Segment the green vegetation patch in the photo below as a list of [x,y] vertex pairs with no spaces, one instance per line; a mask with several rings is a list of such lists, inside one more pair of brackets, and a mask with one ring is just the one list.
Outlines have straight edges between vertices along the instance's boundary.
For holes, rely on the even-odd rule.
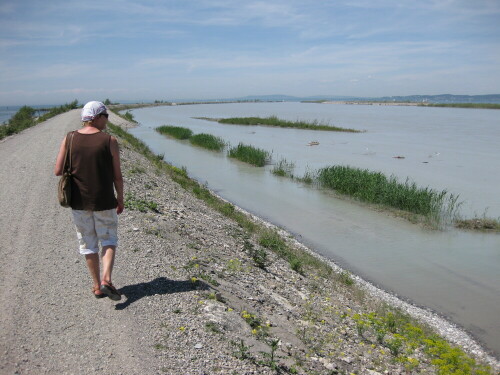
[[421,188],[407,179],[404,183],[398,182],[394,176],[388,177],[381,173],[347,166],[330,166],[319,170],[317,178],[320,186],[336,190],[340,193],[348,195],[365,202],[384,205],[437,220],[446,216],[452,216],[458,207],[457,201],[458,197],[448,193],[446,190],[438,191],[428,188]]
[[225,124],[250,125],[262,125],[286,128],[292,128],[314,130],[348,132],[359,133],[359,130],[338,127],[326,124],[323,124],[316,120],[311,122],[303,121],[291,121],[280,119],[275,116],[271,116],[266,118],[256,117],[245,117],[241,118],[237,117],[233,118],[219,119],[218,122]]
[[472,230],[490,232],[500,232],[500,220],[491,218],[483,217],[476,217],[471,219],[461,219],[455,221],[455,226],[460,229]]
[[270,159],[270,153],[264,150],[256,148],[252,146],[246,145],[239,143],[238,146],[231,148],[228,153],[228,156],[250,164],[256,166],[261,167],[265,165]]
[[293,171],[295,167],[295,163],[285,160],[287,159],[282,158],[278,163],[276,163],[272,170],[272,173],[278,176],[287,177],[293,178]]
[[358,333],[364,340],[375,341],[388,348],[397,361],[403,363],[409,371],[414,370],[420,363],[411,356],[415,353],[421,351],[425,353],[431,358],[431,363],[437,368],[437,374],[473,374],[480,375],[491,374],[491,368],[486,365],[478,364],[461,349],[453,346],[425,327],[417,326],[409,316],[398,312],[387,311],[380,313],[373,312],[362,314],[355,314],[351,317],[356,323]]
[[5,125],[0,126],[0,140],[6,137],[20,132],[39,123],[47,120],[57,115],[78,107],[78,103],[76,99],[75,101],[61,106],[52,108],[45,114],[37,118],[35,116],[37,110],[28,106],[23,106],[18,111]]
[[158,204],[152,201],[141,199],[136,198],[133,194],[129,193],[127,193],[125,197],[125,201],[124,204],[125,208],[142,212],[146,212],[150,210],[155,212],[159,212],[158,209]]
[[171,136],[178,139],[188,139],[192,136],[192,132],[190,129],[182,127],[165,125],[157,128],[156,127],[156,131],[162,134]]
[[189,139],[192,144],[211,150],[217,151],[221,151],[225,148],[226,144],[222,138],[214,136],[210,134],[201,133],[191,136]]

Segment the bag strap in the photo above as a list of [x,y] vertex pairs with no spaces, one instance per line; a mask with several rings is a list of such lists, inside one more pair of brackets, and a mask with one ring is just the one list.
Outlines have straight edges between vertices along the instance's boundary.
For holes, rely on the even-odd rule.
[[[69,173],[71,173],[72,163],[72,146],[74,134],[74,132],[72,132],[67,135],[66,140],[66,149],[65,160],[63,170]],[[69,146],[68,148],[68,136],[70,137]],[[68,166],[68,157],[69,159],[69,168],[67,168]]]

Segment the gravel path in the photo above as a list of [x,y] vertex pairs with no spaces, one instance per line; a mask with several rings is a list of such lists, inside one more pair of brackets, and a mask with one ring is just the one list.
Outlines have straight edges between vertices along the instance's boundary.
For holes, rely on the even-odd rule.
[[[408,373],[409,362],[397,362],[386,347],[379,345],[370,332],[361,336],[352,315],[381,307],[380,298],[354,287],[347,286],[334,276],[327,278],[309,273],[307,277],[292,271],[288,263],[269,252],[267,269],[256,268],[248,249],[260,249],[258,241],[247,234],[234,222],[211,209],[160,172],[141,156],[132,151],[125,141],[120,141],[126,192],[132,202],[156,202],[157,210],[126,209],[120,217],[119,232],[120,238],[113,281],[125,296],[119,304],[108,299],[96,300],[91,293],[91,282],[83,257],[77,253],[75,235],[69,210],[59,207],[56,198],[57,177],[53,176],[53,167],[60,142],[66,133],[79,127],[79,109],[56,117],[14,136],[0,141],[0,260],[0,354],[0,374],[242,374],[273,374],[277,373],[318,374],[350,373],[378,375]],[[412,356],[419,360],[412,373],[437,373],[427,357],[418,351]],[[473,346],[473,352],[497,367],[498,362]],[[270,359],[273,338],[279,339],[274,360]],[[110,121],[126,126],[116,115],[111,114]]]
[[[75,233],[70,216],[70,211],[59,206],[55,194],[58,178],[53,175],[53,167],[60,142],[67,131],[76,129],[79,125],[79,111],[71,111],[0,142],[0,225],[2,232],[0,243],[1,271],[1,307],[0,352],[2,356],[0,370],[2,374],[19,374],[125,373],[130,374],[153,373],[154,355],[153,349],[145,344],[146,339],[133,314],[125,310],[116,312],[111,303],[99,303],[91,296],[89,279],[83,258],[76,253]],[[121,279],[126,278],[125,270],[121,270]]]

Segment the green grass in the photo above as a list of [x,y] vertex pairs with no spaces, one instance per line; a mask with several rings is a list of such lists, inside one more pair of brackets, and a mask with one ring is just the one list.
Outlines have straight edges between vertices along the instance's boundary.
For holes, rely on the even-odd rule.
[[25,106],[21,107],[15,115],[4,125],[0,126],[0,140],[8,136],[21,132],[21,131],[47,120],[52,117],[78,107],[78,102],[76,101],[57,107],[52,108],[46,113],[36,119],[34,117],[37,111],[33,107]]
[[228,153],[228,156],[250,164],[256,166],[261,167],[265,165],[270,159],[270,153],[264,150],[240,143],[238,146],[231,148]]
[[291,121],[279,119],[275,116],[271,116],[266,118],[257,117],[229,118],[217,120],[220,123],[227,124],[250,125],[262,125],[279,127],[286,128],[292,128],[314,130],[330,131],[349,132],[359,133],[359,130],[338,127],[326,124],[322,124],[316,120],[311,122],[303,121]]
[[192,132],[190,129],[182,127],[174,126],[169,126],[165,125],[157,128],[156,127],[156,131],[162,134],[171,136],[178,139],[188,139],[192,136]]
[[122,117],[131,122],[135,122],[134,117],[134,115],[129,111],[126,112],[126,113],[122,115]]
[[293,172],[295,165],[293,162],[290,162],[283,158],[273,167],[273,168],[271,172],[274,174],[278,176],[287,177],[293,178]]
[[366,335],[375,338],[378,343],[388,348],[397,361],[403,363],[409,371],[413,366],[418,366],[418,361],[412,360],[412,353],[416,352],[422,352],[429,356],[431,363],[437,368],[437,374],[444,375],[454,374],[459,375],[472,374],[481,375],[492,374],[489,366],[480,364],[466,354],[462,349],[453,346],[424,326],[420,325],[408,316],[399,312],[384,311],[361,314],[355,314],[351,317],[356,323],[359,335],[366,339]]
[[222,138],[214,136],[210,134],[201,133],[191,136],[189,139],[192,144],[211,150],[217,151],[221,151],[226,147],[226,142]]
[[442,219],[450,218],[454,216],[459,205],[457,201],[458,197],[448,193],[446,190],[438,191],[428,188],[421,188],[407,179],[404,183],[399,182],[394,176],[388,177],[381,173],[347,166],[331,166],[319,169],[317,179],[320,186],[332,189],[338,192],[355,198],[365,202],[383,205],[426,217],[432,222],[440,223]]
[[158,210],[158,204],[154,202],[136,198],[133,194],[129,193],[127,193],[125,197],[125,201],[124,204],[125,208],[142,212],[146,212],[149,210],[156,212],[160,212]]
[[78,102],[79,101],[75,100],[73,102],[56,107],[52,108],[46,113],[38,118],[37,122],[41,122],[46,121],[46,120],[62,113],[64,113],[70,110],[78,108]]

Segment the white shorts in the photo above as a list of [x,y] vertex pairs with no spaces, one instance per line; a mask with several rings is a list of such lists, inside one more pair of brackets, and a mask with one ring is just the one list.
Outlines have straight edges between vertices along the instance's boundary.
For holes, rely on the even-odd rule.
[[72,210],[73,218],[77,233],[80,254],[93,254],[99,252],[98,242],[100,242],[101,247],[112,246],[116,247],[118,242],[117,231],[118,218],[117,217],[116,209],[109,209],[111,210],[96,211]]

